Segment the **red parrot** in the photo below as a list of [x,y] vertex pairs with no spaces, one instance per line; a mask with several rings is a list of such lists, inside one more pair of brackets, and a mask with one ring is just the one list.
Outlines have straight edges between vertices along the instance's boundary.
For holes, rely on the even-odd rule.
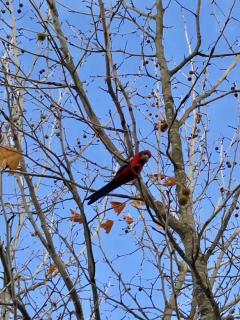
[[111,182],[110,182],[103,187],[86,198],[86,200],[89,200],[88,205],[92,204],[93,203],[99,199],[105,196],[113,190],[137,178],[141,172],[145,163],[148,161],[151,156],[151,152],[149,150],[145,150],[138,153],[130,160],[130,162],[119,169],[114,177]]

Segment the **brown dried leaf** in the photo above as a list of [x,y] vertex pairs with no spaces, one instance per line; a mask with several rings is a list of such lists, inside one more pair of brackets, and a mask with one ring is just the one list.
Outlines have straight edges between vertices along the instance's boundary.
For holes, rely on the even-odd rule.
[[54,264],[50,264],[48,269],[47,274],[50,278],[51,277],[57,274],[58,273],[58,269],[56,265]]
[[117,215],[119,215],[125,207],[126,206],[125,203],[114,201],[112,201],[110,202],[112,207]]
[[135,200],[130,203],[131,205],[132,206],[136,208],[140,207],[145,206],[145,202],[140,200]]
[[104,229],[106,233],[106,234],[110,233],[112,227],[114,222],[113,220],[108,220],[104,223],[100,224],[100,227]]
[[165,186],[170,187],[176,185],[177,181],[176,178],[172,177],[168,177],[165,181]]
[[77,215],[73,216],[75,217],[69,218],[69,221],[76,222],[80,223],[81,225],[83,223],[82,218],[83,217],[79,214]]
[[125,215],[123,219],[127,222],[128,225],[132,224],[134,221],[135,220],[131,217],[133,216],[127,215]]
[[70,210],[73,215],[73,217],[69,219],[69,221],[76,222],[80,223],[81,224],[83,223],[82,216],[82,215],[75,210],[74,209],[70,209]]
[[11,170],[15,170],[18,168],[19,164],[22,159],[22,153],[19,151],[11,147],[6,147],[0,146],[0,167],[3,169],[8,168]]

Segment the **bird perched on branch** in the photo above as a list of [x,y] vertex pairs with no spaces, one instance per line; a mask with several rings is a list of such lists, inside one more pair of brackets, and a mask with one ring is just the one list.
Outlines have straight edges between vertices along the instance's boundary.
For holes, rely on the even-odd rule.
[[88,205],[92,204],[93,203],[99,199],[105,196],[112,191],[120,186],[129,182],[136,179],[142,171],[144,164],[148,162],[149,158],[151,157],[151,153],[149,150],[145,150],[138,153],[133,157],[130,160],[130,162],[119,169],[114,177],[111,182],[110,182],[103,187],[86,198],[86,200],[89,200]]

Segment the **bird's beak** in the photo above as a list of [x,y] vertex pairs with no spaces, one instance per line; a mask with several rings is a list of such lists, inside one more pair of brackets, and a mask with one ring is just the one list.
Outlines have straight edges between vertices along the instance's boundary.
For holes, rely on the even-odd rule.
[[148,154],[145,154],[141,156],[141,160],[143,164],[144,163],[148,162],[149,158],[150,158]]

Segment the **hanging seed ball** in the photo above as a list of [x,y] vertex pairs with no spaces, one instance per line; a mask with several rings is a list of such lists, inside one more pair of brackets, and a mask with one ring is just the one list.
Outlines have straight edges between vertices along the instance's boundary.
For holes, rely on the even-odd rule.
[[40,41],[44,41],[45,40],[47,36],[46,33],[41,32],[39,33],[38,34],[38,40]]
[[185,196],[183,195],[181,196],[180,196],[179,200],[179,204],[183,206],[187,204],[188,200],[189,199]]
[[161,132],[165,132],[168,128],[168,125],[166,120],[160,120],[160,124],[159,122],[160,126],[160,130]]
[[168,126],[167,122],[165,121],[167,120],[160,120],[160,121],[159,123],[155,123],[154,128],[154,130],[158,130],[162,132],[165,132],[167,130]]
[[202,114],[201,113],[197,113],[196,118],[196,122],[199,124],[202,118]]
[[228,168],[231,168],[232,165],[231,164],[228,160],[226,163],[226,164]]
[[221,193],[224,193],[225,191],[224,187],[221,187],[220,190]]
[[189,196],[191,192],[189,188],[185,187],[182,187],[181,190],[182,195],[185,196]]
[[192,77],[188,77],[187,80],[190,81],[192,80]]

